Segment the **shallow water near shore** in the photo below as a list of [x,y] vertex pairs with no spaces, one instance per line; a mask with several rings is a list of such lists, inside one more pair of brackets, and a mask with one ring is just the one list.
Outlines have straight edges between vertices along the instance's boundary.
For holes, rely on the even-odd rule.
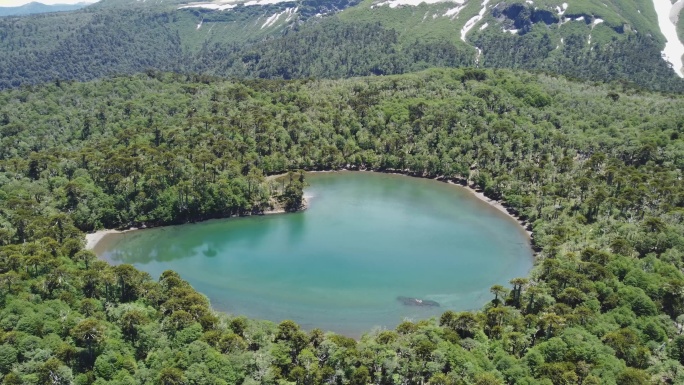
[[[98,255],[114,264],[129,263],[157,278],[165,270],[175,270],[196,289],[209,297],[214,309],[277,322],[286,319],[294,320],[306,329],[319,328],[357,337],[375,327],[393,328],[404,319],[419,320],[439,315],[447,309],[466,310],[478,308],[491,299],[489,288],[495,284],[507,285],[510,279],[527,275],[533,263],[532,252],[526,232],[513,219],[474,197],[464,189],[437,181],[394,175],[360,172],[308,173],[306,194],[311,196],[309,209],[300,213],[230,219],[107,235],[94,248]],[[432,300],[439,303],[440,307],[407,306],[396,299],[400,296]]]

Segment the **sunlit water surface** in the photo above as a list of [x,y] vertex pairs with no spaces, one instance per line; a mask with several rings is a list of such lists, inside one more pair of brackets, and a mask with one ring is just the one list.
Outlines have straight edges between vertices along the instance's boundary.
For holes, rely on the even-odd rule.
[[[435,181],[394,175],[357,172],[308,174],[306,194],[311,196],[309,209],[299,213],[231,219],[145,230],[107,236],[95,249],[100,256],[113,263],[129,263],[157,278],[165,270],[175,270],[195,288],[209,297],[214,309],[277,322],[288,318],[297,322],[305,329],[318,328],[356,336],[375,327],[393,328],[404,319],[423,319],[438,315],[448,309],[465,310],[478,308],[491,299],[489,288],[495,284],[507,284],[510,279],[526,275],[533,264],[532,253],[526,233],[515,221],[458,187]],[[440,307],[406,306],[397,300],[398,295],[438,301]]]

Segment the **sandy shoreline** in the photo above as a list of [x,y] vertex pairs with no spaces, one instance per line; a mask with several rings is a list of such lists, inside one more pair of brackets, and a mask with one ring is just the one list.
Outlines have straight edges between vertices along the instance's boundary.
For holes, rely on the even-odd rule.
[[121,230],[109,229],[99,230],[93,233],[88,233],[85,235],[86,243],[85,250],[93,250],[101,240],[105,237],[110,234],[119,234],[139,230],[138,228],[131,228],[126,230]]
[[481,192],[471,186],[456,182],[454,179],[442,177],[426,177],[396,170],[380,171],[372,170],[343,169],[339,170],[305,171],[309,173],[350,172],[372,172],[386,174],[398,175],[433,180],[446,183],[454,186],[462,188],[474,196],[481,201],[486,203],[492,207],[516,221],[523,229],[527,233],[529,238],[533,239],[533,233],[530,229],[530,224],[512,212],[500,201],[486,197],[483,192]]
[[[366,169],[361,170],[344,168],[345,169],[338,170],[305,171],[308,173],[319,173],[342,172],[373,172],[377,173],[397,175],[427,179],[431,179],[437,181],[446,183],[458,187],[462,188],[481,201],[486,203],[515,221],[521,226],[531,240],[533,237],[533,233],[530,229],[530,224],[512,212],[500,201],[486,197],[483,192],[478,191],[474,187],[460,183],[457,183],[454,179],[442,177],[435,177],[431,178],[406,172],[402,172],[399,170],[393,170],[381,171]],[[277,177],[284,174],[274,175],[274,177]]]
[[516,215],[510,212],[501,202],[487,197],[482,193],[471,187],[458,184],[450,180],[447,180],[446,183],[460,187],[466,190],[474,196],[480,200],[488,204],[492,207],[505,214],[516,221],[525,231],[531,239],[533,236],[533,232],[529,228],[529,224],[525,221],[521,219]]
[[[113,234],[120,234],[128,232],[153,228],[155,227],[149,227],[137,228],[133,227],[125,230],[107,229],[99,230],[92,233],[87,233],[85,236],[86,241],[85,250],[94,250],[100,242],[107,236]],[[265,215],[285,214],[287,212],[282,208],[279,208],[271,210],[266,210],[260,214],[256,214],[241,216],[242,217]],[[306,194],[303,197],[302,209],[300,211],[306,210],[309,204],[309,200],[314,197]],[[219,220],[233,218],[238,218],[234,216],[232,217],[209,219],[212,220]]]
[[[509,211],[500,201],[488,198],[483,193],[468,185],[464,185],[447,178],[438,177],[429,179],[450,184],[451,185],[462,188],[473,196],[516,221],[523,229],[531,240],[533,238],[533,234],[528,223]],[[132,231],[141,230],[137,228],[132,228],[125,230],[119,230],[111,229],[99,230],[93,233],[86,234],[86,244],[85,248],[88,250],[93,250],[101,240],[110,234],[119,234]],[[422,178],[420,176],[413,175],[394,171],[353,170],[342,169],[340,172],[350,171],[351,172],[373,172]],[[283,214],[287,212],[281,208],[271,210],[266,210],[261,214],[265,215]],[[303,206],[302,210],[305,210],[308,206],[312,196],[305,194],[303,198]],[[322,171],[305,171],[308,173],[321,173],[338,172],[337,170],[326,170]],[[286,174],[269,175],[266,179],[273,179]]]

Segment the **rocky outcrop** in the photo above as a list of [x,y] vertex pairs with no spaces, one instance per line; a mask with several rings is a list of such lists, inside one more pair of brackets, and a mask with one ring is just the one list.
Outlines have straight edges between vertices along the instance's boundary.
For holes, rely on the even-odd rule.
[[493,16],[523,34],[529,32],[535,23],[543,23],[547,25],[555,24],[560,22],[559,16],[555,13],[549,10],[543,9],[536,9],[525,4],[519,3],[508,4],[506,3],[499,3],[492,11]]
[[440,305],[436,301],[421,299],[410,297],[398,296],[397,300],[406,306],[432,307],[439,307]]

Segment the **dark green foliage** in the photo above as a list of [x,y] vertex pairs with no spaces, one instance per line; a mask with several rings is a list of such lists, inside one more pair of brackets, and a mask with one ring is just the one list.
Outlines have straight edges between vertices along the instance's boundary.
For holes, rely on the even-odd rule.
[[[528,69],[562,74],[572,78],[603,82],[618,81],[630,82],[645,88],[659,91],[684,92],[684,82],[676,78],[669,64],[662,60],[653,60],[660,55],[661,43],[653,37],[639,34],[629,34],[619,39],[615,38],[606,44],[598,43],[588,44],[588,35],[579,33],[565,36],[562,45],[553,40],[550,34],[540,28],[521,36],[497,33],[494,29],[490,28],[482,32],[475,33],[471,38],[474,44],[482,48],[481,66],[488,67]],[[611,94],[610,98],[615,98],[617,94]]]
[[436,66],[445,67],[456,67],[474,65],[474,59],[471,51],[447,41],[427,42],[417,40],[405,45],[400,45],[398,41],[399,34],[376,23],[348,23],[339,21],[333,18],[298,29],[287,32],[284,36],[247,46],[237,45],[231,47],[218,44],[204,49],[199,56],[196,69],[223,76],[294,79],[311,77],[334,78],[370,75],[382,75],[404,73]]
[[150,68],[161,70],[178,70],[182,55],[180,38],[170,26],[174,18],[172,14],[137,10],[133,11],[120,10],[105,12],[82,11],[73,13],[40,15],[20,18],[0,18],[0,88],[16,87],[21,84],[54,81],[57,85],[61,80],[87,80],[114,74],[140,72]]
[[303,173],[296,177],[290,173],[288,176],[288,180],[287,185],[280,197],[281,202],[286,211],[297,211],[301,209],[303,205],[303,199],[304,177]]
[[[523,384],[645,384],[654,378],[673,383],[682,382],[684,303],[683,150],[684,102],[680,96],[651,94],[619,86],[590,86],[552,77],[500,70],[430,70],[419,74],[333,81],[230,81],[155,72],[88,83],[55,83],[0,92],[0,302],[0,368],[4,383],[263,384],[294,383]],[[538,261],[530,276],[491,286],[491,301],[479,312],[445,312],[439,320],[403,321],[394,331],[376,330],[356,339],[315,330],[308,332],[289,320],[276,324],[213,313],[208,302],[175,272],[165,271],[158,280],[127,265],[110,266],[83,249],[83,231],[136,224],[154,225],[261,212],[283,198],[285,207],[297,208],[304,182],[298,170],[329,170],[343,167],[395,171],[431,178],[444,178],[482,188],[487,196],[499,199],[533,228]]]
[[18,354],[17,350],[13,347],[9,345],[0,345],[0,371],[4,374],[8,373],[12,368],[13,365],[17,362],[18,358]]

